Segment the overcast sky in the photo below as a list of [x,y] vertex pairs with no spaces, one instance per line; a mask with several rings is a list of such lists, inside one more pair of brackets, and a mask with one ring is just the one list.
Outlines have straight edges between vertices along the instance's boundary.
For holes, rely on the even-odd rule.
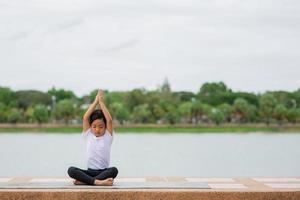
[[253,92],[262,92],[268,90],[287,90],[292,91],[300,88],[300,1],[295,0],[139,0],[29,0],[0,0],[0,86],[7,86],[14,90],[25,89],[35,89],[46,91],[53,86],[72,90],[78,95],[86,94],[98,87],[110,90],[129,90],[135,88],[155,89],[167,77],[173,90],[184,90],[196,92],[203,82],[224,81],[231,89]]

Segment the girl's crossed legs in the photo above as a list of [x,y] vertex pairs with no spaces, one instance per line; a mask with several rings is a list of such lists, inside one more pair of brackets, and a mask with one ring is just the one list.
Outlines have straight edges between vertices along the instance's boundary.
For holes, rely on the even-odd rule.
[[73,183],[76,183],[76,181],[79,181],[86,184],[91,185],[112,185],[113,181],[113,179],[117,176],[118,172],[118,170],[116,167],[112,167],[104,169],[97,170],[91,169],[84,170],[76,167],[71,167],[68,169],[68,173],[70,177],[75,179],[75,182]]

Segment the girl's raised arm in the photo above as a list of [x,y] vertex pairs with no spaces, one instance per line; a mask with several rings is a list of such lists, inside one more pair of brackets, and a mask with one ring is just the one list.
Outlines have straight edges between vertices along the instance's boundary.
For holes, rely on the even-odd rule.
[[98,101],[98,94],[97,94],[95,99],[93,103],[91,104],[86,112],[83,117],[83,132],[84,132],[90,128],[89,120],[90,116],[95,109],[97,105]]
[[100,107],[100,108],[102,111],[105,117],[107,125],[107,129],[112,136],[113,132],[112,118],[105,104],[103,98],[104,100],[103,92],[104,91],[100,90],[98,92],[98,100]]

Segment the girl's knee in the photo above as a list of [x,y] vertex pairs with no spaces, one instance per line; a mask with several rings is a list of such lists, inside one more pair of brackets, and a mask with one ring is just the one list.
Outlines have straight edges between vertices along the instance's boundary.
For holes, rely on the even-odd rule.
[[74,166],[68,168],[68,175],[73,178],[76,170],[76,167],[72,167]]
[[115,178],[116,177],[118,173],[118,169],[115,167],[111,167],[110,170],[113,178]]

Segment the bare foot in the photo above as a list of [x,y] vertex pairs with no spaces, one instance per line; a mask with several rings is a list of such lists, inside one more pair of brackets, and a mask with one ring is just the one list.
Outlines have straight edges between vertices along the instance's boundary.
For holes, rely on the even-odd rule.
[[94,185],[103,186],[112,186],[113,184],[113,178],[108,178],[104,180],[101,180],[95,179]]
[[86,185],[86,184],[77,180],[75,180],[73,181],[74,185]]

